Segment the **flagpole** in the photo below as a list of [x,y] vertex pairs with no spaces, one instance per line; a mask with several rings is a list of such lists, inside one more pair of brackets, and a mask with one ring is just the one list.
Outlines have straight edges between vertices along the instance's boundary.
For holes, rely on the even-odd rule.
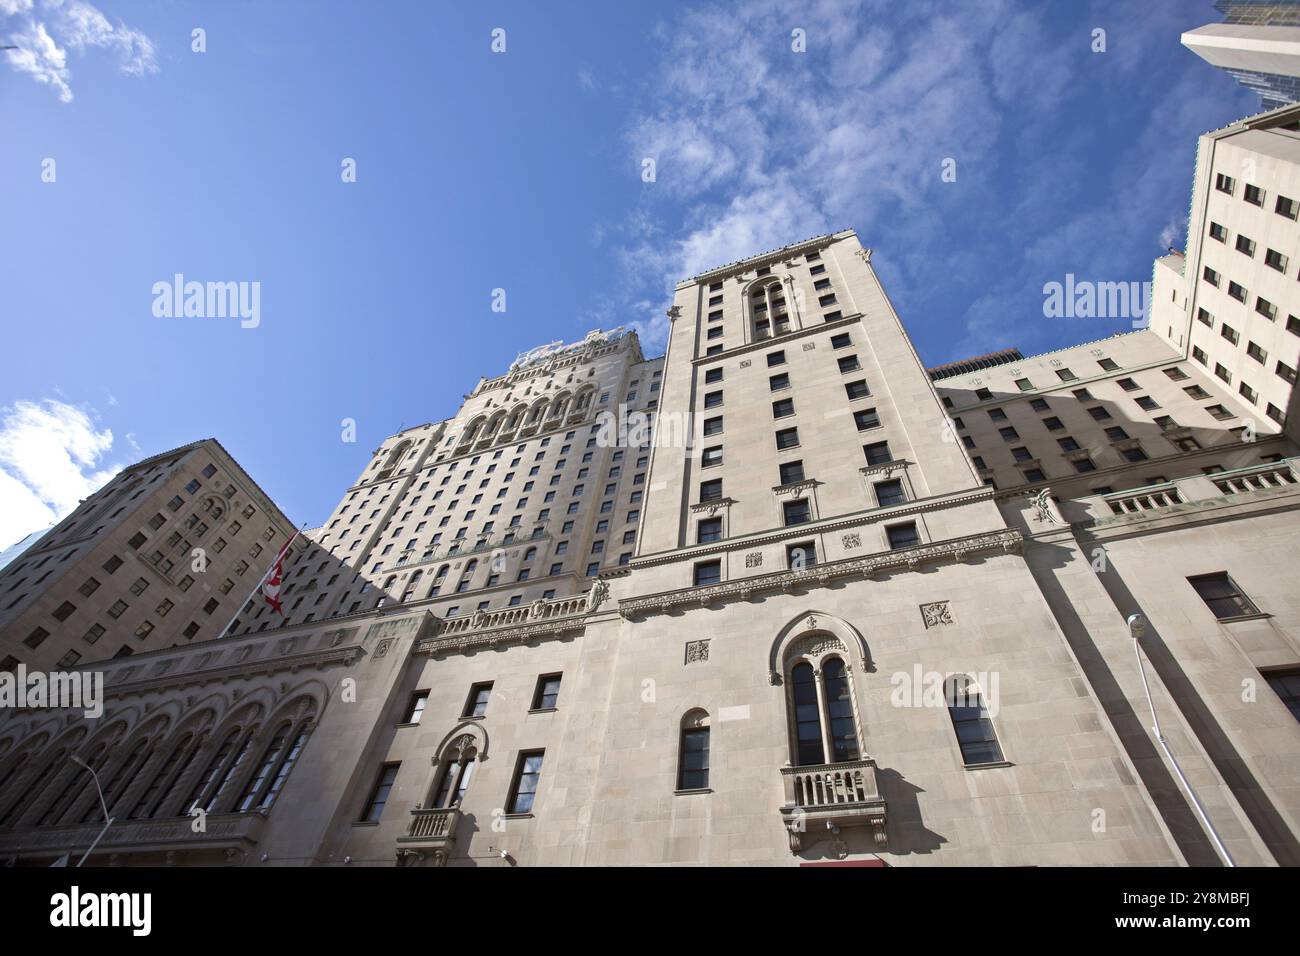
[[[235,613],[227,624],[215,639],[223,638],[237,619],[245,606],[260,589],[279,561],[273,560],[259,580],[243,601],[236,608]],[[293,535],[282,549],[282,553],[287,556],[289,549],[301,532],[296,528]],[[281,554],[276,554],[278,559]]]

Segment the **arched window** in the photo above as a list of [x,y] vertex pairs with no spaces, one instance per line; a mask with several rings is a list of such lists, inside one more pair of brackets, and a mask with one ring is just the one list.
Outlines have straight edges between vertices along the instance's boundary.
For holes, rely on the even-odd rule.
[[858,760],[861,756],[856,729],[856,725],[849,682],[844,661],[838,658],[829,658],[822,667],[827,719],[829,724],[833,763]]
[[418,570],[413,573],[406,586],[401,599],[404,603],[413,597],[418,584],[421,579],[423,574],[422,570]]
[[300,755],[309,734],[308,728],[304,725],[293,738],[288,750],[285,754],[275,775],[265,792],[258,806],[259,810],[266,811],[271,808]]
[[45,787],[49,784],[55,774],[64,764],[67,748],[63,747],[56,751],[48,760],[36,777],[28,787],[24,795],[11,803],[9,807],[0,818],[0,826],[4,826],[13,821],[21,812],[34,804],[40,796]]
[[[61,792],[51,801],[38,821],[36,826],[45,826],[57,823],[68,807],[87,786],[92,786],[85,770],[78,765],[73,764],[67,771],[67,780]],[[102,770],[105,757],[106,744],[101,744],[85,758],[87,763],[98,772]]]
[[196,783],[181,809],[181,815],[187,815],[200,801],[234,749],[239,739],[240,731],[234,730],[221,742],[202,775]]
[[981,695],[979,686],[967,675],[955,675],[944,681],[945,696],[964,763],[968,766],[1003,762],[1004,758],[992,722]]
[[784,291],[779,280],[774,279],[755,286],[749,292],[749,304],[753,337],[753,341],[759,341],[789,332],[790,326]]
[[149,740],[140,740],[115,769],[103,791],[103,804],[98,800],[89,803],[79,822],[87,823],[97,819],[103,815],[105,805],[111,811],[122,790],[134,779],[135,774],[148,755]]
[[677,790],[703,790],[709,788],[710,744],[709,716],[704,710],[697,709],[688,712],[681,721]]
[[815,674],[811,664],[804,662],[795,666],[791,672],[797,758],[799,766],[819,765],[825,762],[818,697]]
[[279,760],[290,730],[290,725],[284,724],[274,735],[264,752],[262,759],[247,786],[241,799],[235,808],[237,812],[246,812],[253,804]]
[[135,819],[151,815],[164,788],[173,777],[174,772],[185,755],[193,738],[191,734],[185,734],[173,747],[130,812],[128,817]]
[[227,766],[218,783],[208,799],[204,808],[206,812],[213,813],[218,804],[222,795],[234,780],[253,746],[256,730],[248,732],[233,759],[229,761]]

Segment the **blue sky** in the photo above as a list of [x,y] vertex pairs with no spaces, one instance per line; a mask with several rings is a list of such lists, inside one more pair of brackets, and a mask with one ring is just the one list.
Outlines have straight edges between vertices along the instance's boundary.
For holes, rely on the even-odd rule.
[[[601,327],[637,326],[648,355],[660,352],[673,280],[828,230],[856,228],[927,365],[1016,344],[1029,354],[1122,331],[1123,320],[1044,319],[1042,285],[1065,277],[1144,281],[1167,244],[1182,245],[1198,134],[1258,110],[1255,99],[1178,44],[1181,31],[1221,19],[1208,0],[1156,3],[881,0],[797,3],[226,3],[0,0],[0,42],[21,48],[0,56],[0,250],[6,347],[0,358],[0,548],[62,515],[122,465],[205,436],[217,436],[296,523],[322,521],[382,438],[403,427],[448,417],[480,374],[500,374],[520,350]],[[152,286],[179,273],[198,281],[260,282],[260,324],[244,329],[238,319],[154,316]],[[341,441],[343,419],[356,419],[357,443]],[[343,159],[356,160],[356,183],[341,181]],[[205,30],[206,53],[191,51],[193,29]],[[655,182],[642,181],[642,159],[656,159]],[[1106,30],[1106,52],[1091,52],[1096,27]],[[492,311],[493,289],[506,290],[506,312]],[[805,30],[806,53],[792,51],[792,30]],[[495,28],[505,30],[505,53],[491,51]],[[956,182],[940,177],[947,158],[956,160]]]

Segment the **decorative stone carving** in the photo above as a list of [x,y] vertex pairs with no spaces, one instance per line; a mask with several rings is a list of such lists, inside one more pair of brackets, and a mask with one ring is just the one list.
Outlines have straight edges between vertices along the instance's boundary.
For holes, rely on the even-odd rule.
[[1033,509],[1033,519],[1036,523],[1059,524],[1054,513],[1049,488],[1045,487],[1036,493],[1029,496]]
[[475,611],[471,618],[471,627],[476,628],[483,627],[487,620],[487,612],[483,609],[480,608]]
[[846,549],[853,549],[860,548],[862,544],[860,533],[854,532],[842,535],[842,546]]
[[701,662],[707,662],[709,659],[709,645],[710,641],[706,639],[688,642],[685,647],[685,664]]
[[681,316],[681,306],[674,305],[667,310],[665,314],[670,320],[670,322]]
[[747,368],[752,366],[752,360],[748,359],[745,359],[740,362],[740,368]]
[[760,567],[763,563],[763,552],[751,552],[745,556],[745,565],[747,568]]
[[954,625],[955,621],[948,601],[939,601],[921,605],[920,608],[926,628],[928,629],[939,626]]
[[802,346],[803,351],[810,351],[815,350],[816,346],[814,342],[805,342]]
[[609,585],[604,579],[596,579],[593,583],[587,599],[587,609],[588,613],[596,611],[607,598],[609,593]]
[[856,251],[855,254],[864,261],[864,263],[870,263],[872,252],[871,248],[863,248]]
[[383,658],[389,650],[394,640],[393,638],[384,638],[377,642],[373,655],[373,659],[377,660]]
[[787,661],[800,657],[817,658],[824,654],[833,652],[846,653],[843,643],[838,638],[828,635],[811,635],[797,640],[790,645],[786,652],[785,657]]
[[529,615],[529,619],[534,620],[541,618],[545,609],[545,601],[539,598],[530,605]]

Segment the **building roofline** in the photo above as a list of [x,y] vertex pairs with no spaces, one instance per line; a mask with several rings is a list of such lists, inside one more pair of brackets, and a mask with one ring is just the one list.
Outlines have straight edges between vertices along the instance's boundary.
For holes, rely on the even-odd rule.
[[824,244],[856,234],[855,230],[849,228],[830,233],[825,233],[757,254],[707,270],[689,278],[681,280],[676,284],[676,288],[697,284],[703,280],[738,270],[745,271],[742,267],[758,261],[781,256],[811,245]]

